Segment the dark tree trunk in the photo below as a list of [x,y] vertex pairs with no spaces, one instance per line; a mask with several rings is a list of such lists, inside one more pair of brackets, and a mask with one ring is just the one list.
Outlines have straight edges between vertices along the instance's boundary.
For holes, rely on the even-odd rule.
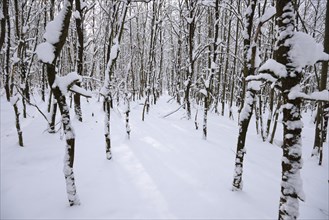
[[102,90],[102,92],[104,96],[104,107],[103,105],[105,112],[105,133],[104,131],[106,146],[106,156],[109,161],[112,157],[111,150],[110,127],[110,112],[112,100],[111,93],[110,89],[111,77],[114,72],[115,67],[116,63],[120,50],[118,49],[120,45],[124,25],[128,7],[128,6],[130,2],[129,0],[128,2],[124,3],[121,16],[119,20],[122,23],[117,23],[117,32],[115,37],[116,41],[114,42],[110,42],[111,45],[110,54],[109,58],[105,72],[105,77],[106,77]]
[[197,5],[195,1],[191,0],[192,1],[186,1],[188,12],[191,19],[191,20],[188,24],[188,64],[189,66],[187,72],[187,76],[185,92],[185,98],[184,96],[185,101],[187,118],[188,120],[191,119],[191,108],[190,97],[190,93],[192,82],[192,78],[194,74],[194,56],[193,58],[195,28],[195,16]]
[[294,8],[291,0],[278,0],[276,6],[278,29],[279,31],[278,36],[283,36],[277,41],[277,45],[276,61],[286,66],[287,76],[281,79],[282,84],[283,110],[283,126],[284,130],[283,135],[283,146],[282,171],[281,192],[279,210],[279,219],[297,219],[299,212],[299,204],[298,199],[303,200],[302,184],[300,174],[300,170],[302,166],[301,135],[302,127],[300,106],[301,102],[301,98],[290,98],[288,95],[292,88],[300,83],[301,75],[293,65],[292,59],[289,54],[291,47],[287,42],[293,37],[295,25],[294,20]]
[[273,109],[274,95],[274,91],[273,88],[270,92],[269,103],[269,110],[268,117],[267,121],[266,128],[265,138],[268,138],[271,125],[272,118],[273,114]]
[[[244,102],[242,110],[240,114],[239,128],[239,132],[237,146],[235,164],[235,170],[232,190],[235,191],[242,190],[243,186],[242,180],[243,166],[244,155],[246,151],[245,148],[245,144],[246,136],[253,109],[253,105],[256,92],[252,88],[248,88],[244,97]],[[245,13],[245,17],[247,24],[246,30],[248,36],[245,36],[244,41],[244,76],[246,77],[250,75],[254,75],[254,58],[248,58],[248,52],[250,48],[252,27],[253,27],[253,19],[257,0],[249,0],[249,6],[251,10],[250,13]]]
[[23,143],[23,138],[21,129],[20,124],[19,115],[20,115],[17,105],[18,99],[18,97],[16,101],[15,99],[12,104],[13,104],[15,114],[16,122],[16,128],[18,136],[19,144],[19,146],[23,147],[24,146]]
[[64,160],[64,167],[63,171],[65,176],[67,193],[70,206],[81,204],[76,192],[76,188],[74,175],[73,170],[74,161],[75,141],[75,134],[70,121],[69,108],[66,102],[65,96],[62,92],[58,86],[54,87],[53,86],[56,76],[56,66],[55,68],[56,61],[60,54],[67,37],[68,33],[70,20],[72,12],[72,6],[73,0],[68,0],[61,10],[65,10],[62,27],[61,28],[61,33],[57,42],[53,44],[54,48],[54,53],[55,57],[52,63],[46,63],[47,70],[47,74],[49,85],[54,96],[56,100],[62,117],[62,123],[65,136],[66,140],[66,150]]
[[[328,121],[328,110],[327,112],[328,103],[324,104],[320,101],[319,100],[317,115],[316,119],[315,134],[314,144],[313,149],[312,156],[319,156],[319,165],[321,165],[322,164],[323,144],[326,140],[326,137],[327,133],[326,133]],[[325,28],[324,47],[324,52],[329,53],[329,1],[327,1],[326,14]],[[319,87],[320,92],[321,91],[326,90],[327,79],[328,69],[328,61],[323,61],[322,64],[321,79]],[[325,104],[327,107],[324,108]]]
[[[80,17],[75,18],[76,22],[77,35],[78,39],[77,64],[77,71],[79,75],[83,75],[83,58],[84,44],[83,25],[83,10],[81,7],[80,0],[76,0],[76,9],[79,14]],[[76,117],[81,123],[82,121],[82,114],[80,100],[80,94],[76,93],[75,95],[74,93],[74,108]],[[80,84],[78,81],[77,85],[80,86]]]
[[6,20],[8,17],[8,4],[7,0],[3,0],[2,3],[2,12],[4,17],[1,19],[0,23],[1,27],[0,40],[0,51],[2,47],[3,46],[5,41],[6,25]]
[[111,103],[109,99],[107,98],[106,97],[104,101],[105,107],[105,130],[106,130],[105,134],[106,150],[106,157],[109,161],[112,157],[111,150],[110,127],[110,117]]
[[6,3],[7,7],[4,7],[4,12],[5,19],[7,22],[7,44],[6,55],[5,78],[5,85],[6,97],[7,101],[11,101],[10,100],[11,93],[9,83],[10,85],[10,46],[11,48],[10,41],[11,29],[10,24],[10,20],[8,12],[8,5],[9,0],[4,0],[4,6],[5,6]]
[[235,171],[233,183],[233,191],[235,191],[242,190],[243,186],[242,177],[243,169],[243,165],[244,155],[246,152],[245,148],[245,144],[246,136],[252,113],[253,107],[253,101],[255,97],[255,93],[248,90],[247,91],[245,96],[244,107],[241,113],[240,117],[239,128],[239,133],[238,138],[236,155],[235,164]]

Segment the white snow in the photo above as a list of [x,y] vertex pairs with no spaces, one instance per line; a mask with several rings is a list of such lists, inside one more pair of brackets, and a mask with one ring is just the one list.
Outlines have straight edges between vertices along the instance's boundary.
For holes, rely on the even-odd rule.
[[252,108],[251,107],[254,99],[253,98],[251,95],[251,93],[248,89],[246,92],[245,102],[244,105],[240,114],[240,121],[242,121],[246,119],[251,114],[252,110]]
[[324,49],[322,44],[316,42],[314,38],[307,34],[302,32],[294,32],[293,36],[291,39],[287,40],[287,43],[291,45],[291,49],[289,52],[289,57],[292,61],[293,66],[294,66],[299,70],[306,67],[307,66],[313,65],[317,62],[323,60],[329,60],[329,55],[324,52]]
[[308,96],[311,98],[309,99],[320,100],[325,101],[329,101],[329,91],[327,90],[322,90],[324,91],[319,91],[308,94]]
[[79,11],[78,12],[77,10],[72,13],[72,14],[75,19],[81,19],[81,17]]
[[287,121],[286,124],[288,129],[290,130],[299,129],[303,128],[303,122],[301,120],[297,120],[295,121]]
[[0,11],[0,20],[4,19],[3,10],[1,6]]
[[248,76],[246,77],[246,81],[258,80],[262,80],[271,82],[275,82],[278,80],[271,75],[266,73],[260,73],[260,74]]
[[262,83],[261,81],[249,81],[247,87],[247,88],[257,91],[261,90],[260,89],[260,85],[261,87]]
[[211,7],[215,7],[215,1],[213,0],[202,0],[201,3],[206,6]]
[[260,23],[261,21],[262,23],[268,20],[276,14],[276,8],[272,6],[271,6],[267,8],[266,9],[264,13],[260,19]]
[[83,9],[88,6],[86,2],[82,0],[80,2],[80,8]]
[[17,54],[17,52],[16,50],[11,59],[11,60],[13,63],[14,64],[18,63],[20,60],[20,59]]
[[53,45],[47,42],[43,42],[38,45],[37,44],[36,51],[35,51],[38,57],[38,59],[42,61],[43,63],[47,63],[51,64],[53,61],[55,57],[54,51],[55,49]]
[[[231,192],[233,177],[238,129],[237,122],[225,117],[221,117],[210,111],[208,115],[208,141],[202,140],[202,130],[194,130],[194,120],[181,120],[186,111],[182,109],[165,118],[158,117],[179,107],[177,103],[166,103],[171,97],[166,95],[161,97],[142,123],[141,121],[142,106],[137,102],[131,102],[130,125],[132,130],[130,140],[126,138],[125,116],[115,105],[111,115],[112,160],[106,160],[104,133],[104,114],[102,110],[102,103],[93,98],[88,102],[82,97],[83,124],[72,117],[72,121],[76,135],[74,172],[78,195],[81,202],[80,206],[69,207],[67,198],[63,168],[63,159],[65,151],[65,140],[60,139],[60,132],[53,134],[46,133],[47,123],[32,106],[27,106],[28,118],[21,120],[25,147],[18,147],[13,107],[1,95],[0,112],[1,142],[0,163],[0,195],[1,219],[221,219],[276,219],[278,215],[278,207],[280,192],[282,148],[263,142],[256,133],[254,116],[251,120],[246,141],[248,151],[244,160],[243,180],[244,187],[242,192]],[[317,166],[317,159],[310,157],[314,139],[314,125],[311,121],[311,114],[308,112],[303,115],[304,126],[302,135],[304,164],[300,173],[307,201],[299,203],[300,213],[299,219],[328,219],[328,157],[324,156],[323,166]],[[282,124],[278,124],[275,143],[282,139]],[[40,97],[36,96],[37,104],[45,112],[47,108],[47,103],[42,102]],[[328,155],[328,148],[324,147],[324,155]],[[203,118],[198,116],[198,123],[202,123]],[[236,109],[233,109],[234,118],[237,118]],[[192,109],[192,116],[197,112]],[[61,119],[58,114],[57,122]],[[75,115],[72,108],[71,115]]]
[[329,101],[329,92],[328,90],[324,90],[320,92],[318,91],[308,94],[303,93],[301,88],[300,85],[297,85],[292,88],[291,89],[288,95],[289,99],[303,98],[308,99],[322,101]]
[[10,97],[10,101],[11,105],[15,105],[18,101],[19,100],[19,96],[18,95],[14,95]]
[[76,72],[71,72],[64,76],[57,76],[56,74],[56,78],[54,84],[53,83],[52,87],[55,88],[58,86],[61,91],[64,95],[67,94],[69,87],[73,86],[73,83],[82,80],[82,77]]
[[92,97],[92,92],[90,91],[88,91],[83,88],[76,85],[73,85],[70,89],[70,91],[78,93],[86,97]]
[[22,31],[24,34],[29,30],[29,26],[23,26]]
[[186,16],[186,20],[188,24],[191,24],[193,22],[193,18],[187,17]]
[[207,92],[206,89],[200,89],[199,92],[204,95],[207,96]]
[[65,0],[64,5],[60,12],[54,17],[54,20],[49,22],[46,26],[46,32],[44,33],[44,37],[46,40],[48,42],[53,45],[59,42],[59,38],[61,34],[62,28],[62,27],[67,10],[68,4],[71,4],[66,0]]
[[259,72],[270,73],[272,73],[279,78],[283,78],[287,76],[287,72],[286,67],[282,64],[277,62],[277,61],[273,59],[269,59],[259,68]]

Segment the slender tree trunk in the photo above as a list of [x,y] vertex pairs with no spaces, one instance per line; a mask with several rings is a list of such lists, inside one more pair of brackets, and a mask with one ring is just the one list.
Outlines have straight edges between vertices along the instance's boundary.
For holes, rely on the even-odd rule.
[[[232,190],[235,191],[242,190],[243,186],[242,180],[243,166],[244,155],[246,152],[245,147],[245,143],[246,135],[252,114],[254,100],[256,92],[251,88],[247,88],[244,100],[244,104],[242,110],[240,114],[239,128],[239,132],[237,146],[235,164],[235,170]],[[250,48],[250,38],[253,25],[253,18],[255,10],[257,0],[250,0],[248,8],[250,7],[249,11],[245,12],[245,18],[248,25],[244,28],[246,28],[246,32],[248,36],[244,36],[244,73],[245,77],[249,75],[254,75],[254,57],[248,58],[248,52]]]
[[5,78],[5,85],[6,97],[7,101],[10,101],[10,97],[11,95],[9,83],[10,79],[10,46],[11,48],[10,39],[11,31],[10,22],[10,18],[8,12],[8,10],[9,0],[4,0],[3,3],[3,7],[4,5],[3,11],[5,19],[7,22],[7,37],[6,41],[7,41],[6,55]]
[[265,136],[266,140],[268,138],[271,125],[271,123],[273,115],[273,109],[274,95],[274,91],[272,88],[270,92],[269,103],[269,110],[267,122],[266,127],[266,131]]
[[185,95],[184,99],[185,99],[186,108],[187,120],[191,119],[191,108],[190,97],[190,93],[192,82],[192,78],[194,74],[194,59],[193,55],[194,49],[194,45],[195,25],[195,11],[197,6],[195,1],[191,0],[192,1],[187,1],[188,15],[191,20],[188,24],[188,64],[187,79],[185,83],[186,85],[185,91]]
[[[324,104],[320,101],[319,101],[316,120],[315,132],[315,136],[313,148],[312,156],[319,156],[319,165],[323,164],[322,163],[323,145],[326,139],[326,133],[328,122],[328,111],[327,111],[328,103]],[[326,13],[325,29],[324,46],[324,52],[329,53],[329,3],[327,0]],[[321,79],[319,89],[321,91],[326,90],[327,79],[328,69],[328,61],[323,61],[322,64]],[[325,105],[327,106],[325,109],[324,106]]]
[[17,105],[18,100],[19,100],[17,96],[10,98],[12,99],[11,101],[14,109],[16,122],[16,128],[18,136],[19,146],[23,147],[24,146],[23,143],[23,139],[20,123],[20,119],[19,115],[20,115]]
[[124,25],[128,7],[128,6],[130,2],[129,0],[128,2],[124,3],[121,13],[122,13],[119,20],[115,21],[117,26],[117,32],[113,40],[114,41],[109,43],[111,44],[110,53],[109,60],[108,60],[105,72],[105,81],[102,89],[102,93],[104,96],[105,124],[105,132],[104,132],[106,147],[106,156],[109,161],[112,157],[111,150],[110,127],[110,111],[112,98],[111,97],[110,85],[112,76],[120,50],[120,48],[119,50]]
[[280,111],[281,103],[281,96],[279,96],[278,99],[278,101],[274,116],[274,123],[272,131],[271,136],[269,143],[273,144],[274,139],[276,131],[278,120],[279,115]]
[[[237,61],[236,57],[238,56],[237,51],[238,51],[239,33],[239,22],[237,19],[236,26],[235,44],[234,55],[235,55],[233,63],[233,69],[232,73],[233,77],[231,88],[230,104],[229,109],[229,118],[232,118],[233,120],[233,114],[232,110],[233,102],[234,91],[235,83],[235,79],[237,79],[237,75],[239,75],[236,73],[237,67]],[[237,2],[238,12],[240,12],[240,0]]]
[[[231,16],[231,10],[229,14],[230,15],[225,14],[225,20],[229,19],[228,32],[227,36],[226,54],[225,69],[223,74],[222,89],[222,101],[221,99],[222,108],[221,115],[224,116],[225,111],[226,93],[227,75],[228,77],[229,72],[228,67],[229,69],[229,59],[230,45],[231,25],[232,21]],[[232,1],[229,3],[232,4]],[[225,42],[225,38],[224,36],[224,40]],[[228,19],[227,17],[228,15]],[[224,34],[225,36],[225,33]]]
[[258,96],[259,104],[258,102],[259,106],[258,110],[259,114],[260,130],[261,136],[263,141],[267,140],[266,139],[264,132],[263,120],[262,107],[262,97],[260,93]]
[[[210,70],[210,74],[208,79],[206,80],[205,85],[206,93],[204,101],[204,111],[203,132],[203,139],[207,139],[207,119],[211,98],[211,86],[215,75],[218,70],[217,64],[217,50],[219,42],[218,43],[219,27],[219,0],[216,0],[215,5],[215,18],[214,27],[213,42],[213,46],[212,57],[208,57],[208,63],[209,61],[208,67]],[[211,36],[211,30],[209,30],[209,39]],[[211,26],[214,22],[210,22]],[[209,27],[212,28],[212,26]]]
[[0,39],[0,50],[1,50],[3,45],[4,45],[5,40],[6,26],[6,20],[8,16],[8,4],[7,0],[3,0],[2,3],[2,11],[3,17],[0,21],[1,28]]
[[[83,61],[84,43],[83,24],[83,10],[81,6],[80,0],[75,0],[76,4],[76,9],[79,14],[80,17],[76,17],[75,19],[76,23],[77,35],[78,39],[77,64],[77,71],[79,75],[83,75]],[[74,105],[75,115],[78,120],[78,121],[82,122],[82,114],[80,100],[80,94],[76,93],[75,95],[74,93]],[[78,86],[80,86],[80,83],[77,83]]]
[[56,76],[56,61],[59,56],[64,45],[68,34],[70,20],[72,12],[72,6],[73,0],[65,0],[64,4],[62,9],[64,13],[62,13],[63,17],[60,34],[56,43],[50,42],[46,42],[54,46],[54,58],[52,63],[46,63],[47,70],[47,74],[49,85],[56,100],[62,117],[62,123],[65,136],[66,140],[66,147],[64,159],[64,169],[63,169],[66,182],[66,188],[69,202],[70,206],[81,204],[76,192],[76,188],[74,175],[73,170],[74,159],[75,143],[75,134],[70,121],[69,108],[66,102],[65,96],[62,92],[58,86],[53,86]]

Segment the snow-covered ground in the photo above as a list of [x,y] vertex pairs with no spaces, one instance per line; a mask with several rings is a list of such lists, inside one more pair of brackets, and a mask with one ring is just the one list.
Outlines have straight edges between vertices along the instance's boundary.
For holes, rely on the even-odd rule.
[[[67,200],[64,176],[62,172],[65,141],[61,139],[62,133],[50,134],[46,131],[47,125],[43,117],[32,107],[28,106],[28,119],[22,119],[22,128],[25,147],[18,147],[13,107],[1,96],[1,219],[135,219],[150,219],[277,219],[280,191],[281,169],[281,149],[275,144],[264,143],[256,133],[254,120],[251,121],[246,144],[247,148],[243,172],[244,187],[242,192],[231,192],[238,127],[236,114],[233,120],[209,112],[208,140],[202,140],[202,109],[198,112],[199,130],[195,130],[194,120],[185,120],[183,109],[166,118],[161,117],[179,107],[173,102],[167,103],[169,96],[163,96],[155,106],[151,106],[150,112],[146,117],[144,122],[141,121],[142,105],[137,102],[131,103],[131,139],[127,140],[125,130],[125,117],[120,108],[115,106],[111,116],[112,161],[105,160],[104,115],[101,102],[97,102],[96,98],[88,100],[82,99],[83,122],[78,122],[71,111],[73,125],[76,133],[76,152],[74,169],[78,194],[81,201],[81,206],[70,207]],[[301,172],[306,198],[306,202],[300,202],[300,219],[328,219],[328,143],[325,144],[323,165],[318,167],[316,158],[310,158],[314,136],[314,126],[311,122],[310,113],[306,113],[303,119],[304,124],[303,137],[303,156],[304,164]],[[277,129],[276,143],[280,142],[282,134],[281,124]],[[42,109],[46,110],[46,105],[39,102]]]

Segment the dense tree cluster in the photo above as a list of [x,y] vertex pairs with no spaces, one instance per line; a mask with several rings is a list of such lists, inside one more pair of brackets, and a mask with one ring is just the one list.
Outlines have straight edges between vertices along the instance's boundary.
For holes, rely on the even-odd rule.
[[[303,111],[314,111],[316,127],[313,157],[318,155],[321,166],[323,144],[326,140],[329,114],[327,78],[329,56],[322,51],[329,53],[329,27],[328,2],[320,0],[175,0],[55,0],[3,0],[1,4],[0,65],[1,76],[0,81],[2,92],[13,105],[16,117],[16,126],[19,138],[19,145],[23,146],[23,133],[20,127],[21,114],[26,119],[26,106],[36,107],[48,122],[49,132],[55,132],[55,117],[59,108],[66,137],[66,154],[64,171],[70,205],[80,204],[76,193],[73,171],[75,136],[70,121],[68,97],[74,102],[75,117],[83,123],[83,108],[80,104],[81,98],[94,96],[104,101],[106,158],[111,159],[110,109],[116,104],[125,103],[126,129],[128,138],[131,132],[129,124],[130,101],[141,100],[144,106],[141,116],[142,121],[147,120],[147,114],[157,102],[162,93],[167,92],[185,109],[187,121],[193,118],[191,108],[198,106],[203,109],[203,138],[207,139],[207,112],[212,111],[238,121],[239,125],[233,186],[233,190],[241,190],[245,144],[249,123],[253,113],[256,118],[256,127],[263,141],[273,142],[279,114],[283,113],[284,126],[281,193],[279,219],[298,218],[298,199],[303,199],[299,170],[301,166],[301,136],[302,126],[300,120]],[[51,117],[47,117],[32,101],[34,95],[40,95],[43,101],[47,102]],[[233,109],[238,109],[239,118],[233,118]],[[17,102],[22,102],[23,109],[18,108]]]

